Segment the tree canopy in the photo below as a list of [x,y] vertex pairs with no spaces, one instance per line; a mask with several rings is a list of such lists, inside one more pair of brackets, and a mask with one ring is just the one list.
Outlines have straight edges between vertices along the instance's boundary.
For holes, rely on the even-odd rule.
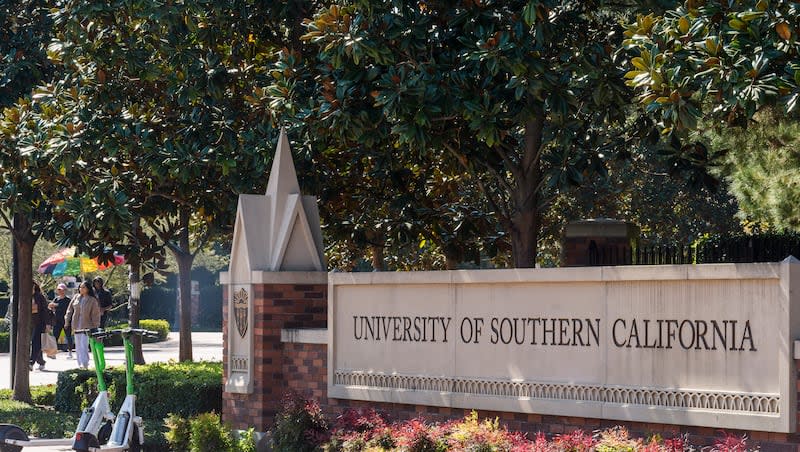
[[622,39],[621,17],[635,8],[601,1],[577,2],[549,1],[478,2],[468,0],[456,2],[350,1],[319,9],[308,23],[304,39],[317,46],[318,52],[308,56],[289,52],[281,56],[282,68],[268,92],[273,104],[288,106],[283,112],[297,123],[315,123],[314,133],[324,133],[341,146],[363,146],[388,154],[407,148],[417,153],[424,169],[442,161],[470,176],[512,246],[514,266],[527,267],[535,265],[537,244],[543,216],[558,193],[605,172],[604,157],[625,145],[627,129],[623,126],[630,94],[622,82],[623,53],[615,52]]
[[727,180],[741,207],[743,217],[780,229],[800,230],[800,218],[790,206],[800,197],[800,186],[794,175],[798,169],[796,140],[790,137],[800,118],[800,44],[798,37],[800,18],[800,4],[794,1],[766,0],[728,2],[691,0],[664,14],[641,16],[627,27],[625,46],[638,54],[631,62],[632,66],[626,77],[639,95],[639,102],[658,119],[660,128],[673,139],[674,151],[671,156],[676,163],[703,172],[709,169]]

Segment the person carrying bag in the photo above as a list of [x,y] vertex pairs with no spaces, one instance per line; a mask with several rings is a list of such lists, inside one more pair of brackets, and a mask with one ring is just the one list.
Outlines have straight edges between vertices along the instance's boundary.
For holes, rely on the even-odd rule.
[[46,355],[48,359],[56,359],[56,355],[58,350],[57,342],[52,332],[52,326],[47,325],[45,331],[41,333],[42,337],[42,352]]
[[[87,281],[83,281],[79,287],[79,293],[74,296],[67,309],[65,317],[65,327],[70,328],[74,331],[91,329],[99,327],[102,312],[97,299],[94,295],[92,284]],[[75,333],[75,343],[77,356],[78,366],[85,369],[88,368],[89,358],[89,353],[88,336],[84,333]]]
[[67,358],[72,359],[73,357],[72,352],[74,348],[72,332],[65,324],[65,315],[71,300],[66,294],[67,286],[63,283],[59,283],[56,289],[56,297],[49,305],[50,309],[54,314],[53,334],[57,341],[63,330],[68,353]]
[[38,363],[38,370],[44,370],[45,365],[45,361],[42,354],[42,340],[47,338],[45,337],[47,328],[50,323],[50,312],[47,306],[47,301],[43,294],[39,285],[35,283],[33,285],[32,313],[31,324],[32,328],[31,345],[31,351],[29,365],[29,370],[33,370],[34,363]]

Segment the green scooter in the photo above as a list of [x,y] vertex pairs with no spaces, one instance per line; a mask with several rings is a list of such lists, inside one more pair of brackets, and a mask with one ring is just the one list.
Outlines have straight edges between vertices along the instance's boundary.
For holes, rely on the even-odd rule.
[[[105,444],[110,438],[112,431],[112,426],[115,416],[110,407],[106,383],[103,374],[105,366],[104,344],[101,339],[106,336],[99,334],[95,336],[90,335],[90,330],[76,330],[76,333],[85,333],[89,334],[89,343],[93,356],[98,384],[98,395],[91,406],[83,410],[75,432],[91,432],[100,444]],[[16,425],[8,424],[0,424],[0,452],[18,452],[24,447],[34,447],[49,446],[53,447],[74,445],[76,437],[49,439],[29,438],[25,432]],[[103,330],[91,330],[101,332]]]
[[126,451],[139,452],[144,441],[143,423],[141,417],[136,415],[135,407],[136,399],[133,380],[134,371],[133,347],[130,340],[131,336],[136,335],[151,337],[158,337],[156,332],[140,329],[128,329],[121,330],[96,330],[89,333],[90,337],[100,339],[118,334],[122,336],[125,353],[126,367],[126,397],[117,415],[108,442],[103,445],[98,437],[91,431],[76,431],[73,449],[80,452],[95,452],[99,451],[120,452]]

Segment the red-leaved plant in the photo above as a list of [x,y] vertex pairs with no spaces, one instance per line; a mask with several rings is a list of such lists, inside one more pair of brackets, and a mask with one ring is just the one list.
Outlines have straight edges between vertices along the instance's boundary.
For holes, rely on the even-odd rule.
[[475,410],[462,419],[441,423],[430,423],[420,418],[391,423],[377,411],[368,408],[347,410],[337,418],[332,428],[329,427],[319,406],[314,402],[303,400],[295,394],[284,399],[283,411],[279,414],[274,436],[273,450],[291,452],[310,451],[341,452],[381,451],[404,452],[600,452],[680,452],[698,450],[712,452],[744,452],[748,450],[746,437],[725,433],[710,447],[696,448],[689,444],[687,435],[664,439],[657,435],[645,439],[631,436],[625,427],[617,427],[597,431],[592,434],[579,430],[549,437],[541,432],[530,439],[520,432],[511,432],[496,419],[479,419]]

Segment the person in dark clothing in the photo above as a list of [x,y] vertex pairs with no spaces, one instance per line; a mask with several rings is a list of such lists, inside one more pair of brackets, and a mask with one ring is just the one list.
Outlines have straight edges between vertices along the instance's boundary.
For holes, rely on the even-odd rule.
[[100,324],[100,328],[105,328],[109,311],[110,311],[113,304],[112,294],[103,286],[104,282],[101,277],[95,277],[93,280],[93,284],[95,295],[99,302],[99,304],[102,314]]
[[68,360],[73,358],[72,352],[74,349],[74,343],[72,333],[70,329],[65,327],[65,318],[66,312],[71,300],[66,294],[66,285],[62,283],[59,283],[56,289],[56,297],[49,305],[50,310],[55,314],[53,333],[57,339],[63,330],[64,331],[68,354]]
[[32,327],[31,346],[31,352],[30,356],[29,369],[33,370],[34,363],[38,363],[38,370],[44,370],[45,361],[42,355],[42,351],[41,334],[46,331],[46,327],[50,322],[50,315],[47,300],[43,294],[39,285],[36,283],[33,284],[32,315],[31,322]]

